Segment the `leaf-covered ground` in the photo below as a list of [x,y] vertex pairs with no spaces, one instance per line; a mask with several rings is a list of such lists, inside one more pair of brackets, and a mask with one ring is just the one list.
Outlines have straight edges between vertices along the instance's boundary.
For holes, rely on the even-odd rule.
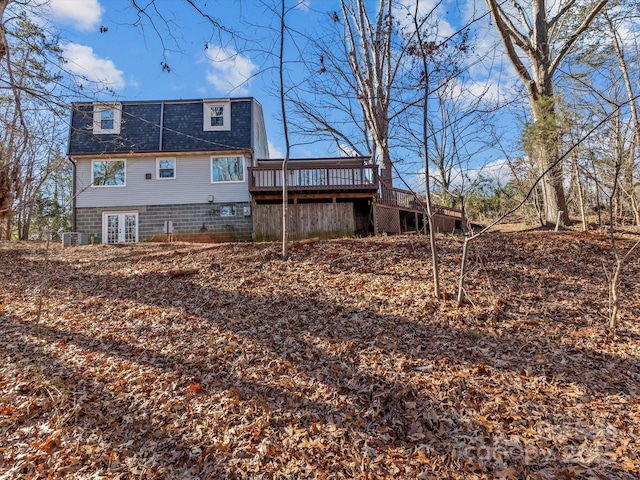
[[[282,263],[277,244],[145,244],[67,248],[40,245],[0,243],[0,479],[324,478],[377,479],[487,478],[522,479],[580,478],[633,479],[640,478],[640,255],[632,255],[621,276],[621,324],[614,338],[607,334],[608,291],[605,271],[613,264],[607,237],[581,233],[525,232],[491,234],[479,239],[472,252],[466,291],[470,302],[456,309],[455,296],[461,249],[460,238],[438,237],[445,301],[433,300],[428,238],[414,236],[324,241],[291,246],[291,260]],[[622,252],[632,246],[633,239],[620,241]]]

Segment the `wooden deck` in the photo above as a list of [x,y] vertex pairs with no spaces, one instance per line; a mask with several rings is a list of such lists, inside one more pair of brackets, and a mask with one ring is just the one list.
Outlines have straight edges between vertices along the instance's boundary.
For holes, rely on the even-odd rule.
[[[387,206],[422,213],[426,210],[426,200],[413,192],[406,190],[399,189],[387,186],[384,182],[380,181],[380,185],[378,193],[378,203]],[[448,216],[462,220],[462,214],[461,210],[449,207],[438,205],[432,205],[433,214]]]
[[[410,231],[423,231],[426,220],[425,215],[427,206],[425,199],[413,192],[391,187],[380,181],[375,208],[375,233],[400,233]],[[461,228],[462,216],[461,210],[439,205],[432,205],[432,217],[435,229],[439,231],[452,231]]]
[[[365,199],[370,214],[363,213],[371,218],[365,230],[369,233],[400,233],[410,231],[422,231],[425,223],[426,201],[414,192],[390,187],[379,179],[377,166],[366,165],[348,166],[305,166],[293,165],[288,168],[288,192],[293,203],[300,201],[333,202]],[[282,169],[278,167],[249,167],[248,171],[249,175],[249,190],[256,203],[270,203],[282,198]],[[459,210],[438,205],[432,205],[434,225],[438,231],[451,231],[460,227],[463,213]]]

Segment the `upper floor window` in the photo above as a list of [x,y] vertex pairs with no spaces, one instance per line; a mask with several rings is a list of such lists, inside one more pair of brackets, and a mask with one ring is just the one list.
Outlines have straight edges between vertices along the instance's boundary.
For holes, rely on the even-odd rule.
[[157,179],[176,179],[176,162],[175,158],[164,158],[162,159],[157,159]]
[[205,101],[203,115],[204,124],[203,125],[204,131],[230,130],[231,126],[231,115],[230,100],[222,100],[220,101]]
[[114,127],[114,113],[113,109],[101,110],[101,130],[112,130]]
[[101,160],[101,161],[92,161],[92,186],[125,186],[125,160]]
[[98,134],[120,134],[122,108],[120,103],[94,103],[93,108],[93,133]]
[[211,157],[211,182],[240,182],[244,180],[244,157],[240,156],[235,156],[233,157]]
[[210,111],[210,127],[224,127],[224,106],[211,106]]

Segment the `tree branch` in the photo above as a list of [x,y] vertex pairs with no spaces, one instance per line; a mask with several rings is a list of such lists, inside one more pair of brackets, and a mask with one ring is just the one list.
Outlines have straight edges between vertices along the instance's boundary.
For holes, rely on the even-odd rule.
[[510,61],[511,61],[518,75],[524,83],[530,83],[532,80],[531,75],[520,59],[514,47],[514,40],[516,40],[516,44],[525,51],[530,47],[528,43],[517,31],[506,16],[502,9],[497,5],[496,0],[486,0],[486,1],[501,37]]
[[605,7],[609,0],[600,0],[593,8],[580,25],[572,34],[551,63],[549,71],[551,77],[560,63],[572,47],[583,32],[589,27],[593,20],[604,7]]

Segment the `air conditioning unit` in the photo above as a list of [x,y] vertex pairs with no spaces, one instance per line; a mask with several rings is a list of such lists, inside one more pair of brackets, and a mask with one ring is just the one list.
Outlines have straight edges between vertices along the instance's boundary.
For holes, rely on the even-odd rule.
[[65,232],[62,236],[63,247],[68,247],[80,245],[88,245],[88,237],[86,234],[78,232]]

